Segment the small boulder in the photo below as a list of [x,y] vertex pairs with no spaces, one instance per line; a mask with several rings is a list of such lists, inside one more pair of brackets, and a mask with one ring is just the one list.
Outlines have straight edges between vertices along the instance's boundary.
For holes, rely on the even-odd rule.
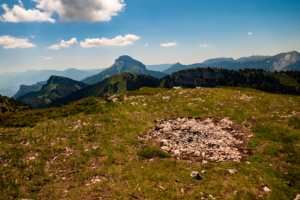
[[201,175],[198,173],[200,172],[194,171],[191,173],[191,177],[195,179],[200,180],[202,179]]
[[300,200],[300,194],[298,194],[294,200]]
[[228,169],[228,171],[232,174],[236,173],[238,171],[235,169]]
[[268,186],[264,186],[263,189],[265,192],[270,192],[271,190]]

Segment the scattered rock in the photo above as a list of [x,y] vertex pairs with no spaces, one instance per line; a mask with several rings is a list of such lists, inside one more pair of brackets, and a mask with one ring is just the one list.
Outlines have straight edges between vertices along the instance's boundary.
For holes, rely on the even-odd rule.
[[235,169],[228,169],[228,171],[232,174],[236,173],[238,171]]
[[37,159],[33,156],[29,157],[29,160],[33,160]]
[[174,85],[174,89],[183,89],[180,87],[175,87]]
[[200,172],[194,171],[191,173],[191,177],[195,179],[200,180],[202,179],[201,175],[198,173]]
[[202,119],[198,119],[185,117],[183,118],[158,120],[153,132],[149,132],[145,135],[141,135],[140,139],[151,141],[156,141],[161,142],[161,149],[170,153],[179,158],[196,160],[201,161],[204,165],[207,161],[216,162],[222,162],[231,160],[239,162],[242,158],[249,156],[250,149],[248,150],[242,138],[246,139],[247,136],[239,130],[232,130],[233,122],[228,118],[220,120],[208,118],[204,120]]
[[157,187],[162,188],[160,189],[164,190],[164,187],[160,186]]
[[202,170],[201,173],[206,173],[206,170]]
[[74,131],[81,128],[81,125],[79,124],[80,125],[76,125],[73,129],[73,131]]
[[164,99],[162,100],[168,101],[172,101],[172,99],[168,96],[162,97]]
[[138,103],[136,102],[132,102],[131,105],[138,105]]
[[183,193],[185,192],[184,188],[181,188],[181,193],[185,194]]
[[200,98],[195,98],[194,101],[204,102],[206,101]]
[[209,194],[208,197],[212,199],[216,199],[212,196],[214,195]]
[[202,164],[205,164],[209,162],[205,160],[202,160]]
[[263,189],[265,192],[270,192],[271,191],[269,187],[268,186],[264,186]]

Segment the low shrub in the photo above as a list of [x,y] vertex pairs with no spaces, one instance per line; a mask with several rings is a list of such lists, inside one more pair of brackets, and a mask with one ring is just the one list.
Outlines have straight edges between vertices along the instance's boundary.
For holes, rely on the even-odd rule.
[[171,155],[155,147],[147,147],[145,148],[144,148],[138,151],[137,154],[138,155],[143,158],[151,158],[155,157],[166,158],[170,158],[171,156]]

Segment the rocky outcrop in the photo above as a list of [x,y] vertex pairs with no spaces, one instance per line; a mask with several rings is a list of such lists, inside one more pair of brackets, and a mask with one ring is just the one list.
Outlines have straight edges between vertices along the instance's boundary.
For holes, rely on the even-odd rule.
[[273,62],[273,71],[280,71],[287,66],[291,64],[293,64],[297,62],[298,61],[300,61],[300,56],[298,52],[289,52],[291,53],[287,53],[284,57],[283,56],[280,60],[276,61]]

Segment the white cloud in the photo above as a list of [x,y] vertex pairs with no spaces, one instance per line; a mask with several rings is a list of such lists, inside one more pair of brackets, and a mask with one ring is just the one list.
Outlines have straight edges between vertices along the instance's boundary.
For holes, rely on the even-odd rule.
[[24,7],[24,6],[21,0],[18,0],[20,6],[23,7]]
[[37,22],[47,21],[53,23],[55,22],[55,19],[51,18],[54,13],[57,13],[59,17],[62,21],[85,21],[89,22],[104,21],[110,21],[112,16],[117,16],[119,12],[121,12],[126,5],[123,0],[64,0],[31,0],[37,3],[36,8],[27,10],[23,7],[23,3],[19,0],[19,5],[15,5],[10,10],[6,4],[2,4],[2,8],[5,10],[5,14],[3,14],[0,18],[1,21],[10,22],[26,22],[39,21]]
[[172,42],[163,44],[161,44],[161,47],[166,47],[177,46],[177,41]]
[[33,44],[28,42],[28,39],[21,38],[17,38],[7,35],[3,36],[0,36],[0,45],[4,45],[4,49],[21,48],[28,48],[35,47],[37,46]]
[[0,15],[0,21],[7,22],[12,22],[16,23],[21,22],[31,22],[35,21],[40,22],[47,21],[53,23],[55,22],[55,20],[51,18],[52,13],[50,12],[41,12],[41,11],[36,9],[32,9],[26,10],[23,6],[15,5],[10,10],[6,4],[2,4],[2,7],[5,11],[5,15],[4,13],[1,17]]
[[203,44],[199,45],[199,47],[210,47],[210,45],[206,44]]
[[252,32],[249,32],[248,35],[252,35]]
[[54,58],[52,57],[45,57],[44,60],[52,60]]
[[136,41],[140,39],[140,37],[135,35],[128,34],[123,37],[124,36],[116,36],[116,37],[112,39],[102,38],[101,39],[97,38],[91,39],[87,38],[84,42],[82,40],[80,43],[81,47],[86,48],[94,47],[107,46],[127,46],[132,45],[134,41]]
[[149,44],[145,44],[146,48],[148,45]]
[[75,37],[73,38],[69,41],[66,41],[62,40],[60,44],[56,44],[51,46],[46,49],[49,49],[57,50],[61,47],[62,48],[68,48],[71,46],[69,45],[76,44],[77,44],[77,40]]

